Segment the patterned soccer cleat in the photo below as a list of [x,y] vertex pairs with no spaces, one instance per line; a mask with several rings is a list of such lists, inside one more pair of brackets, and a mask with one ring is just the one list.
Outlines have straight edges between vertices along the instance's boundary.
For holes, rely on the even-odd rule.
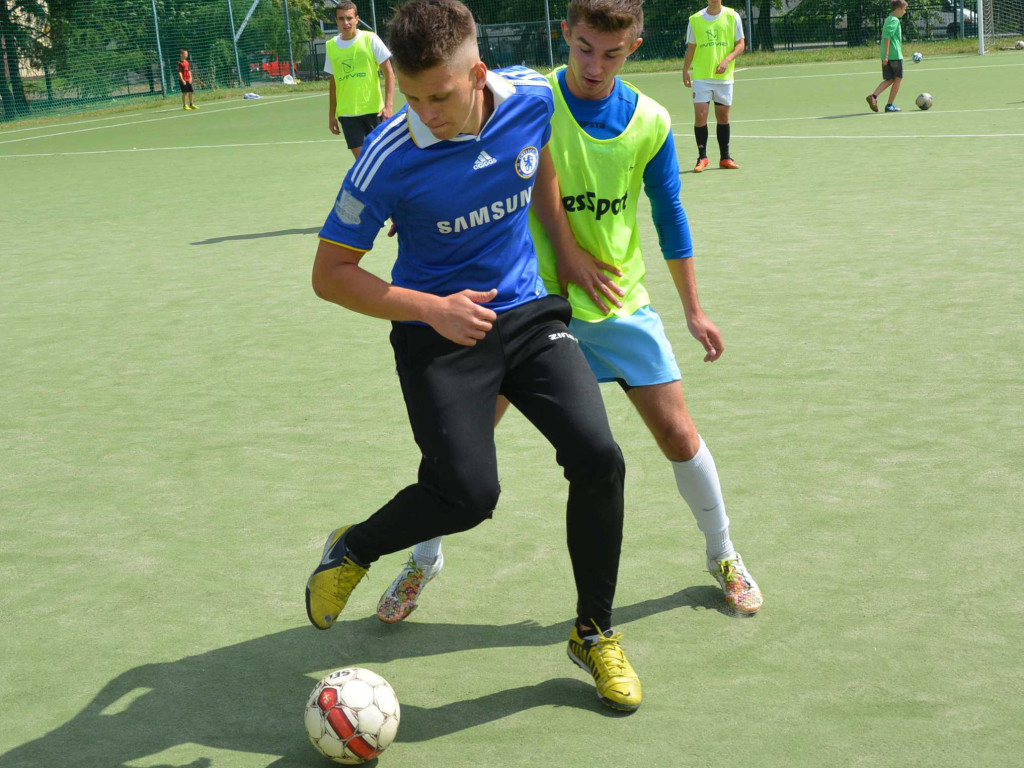
[[595,641],[581,638],[575,625],[570,635],[567,650],[569,658],[577,665],[591,674],[595,682],[599,699],[608,706],[619,711],[632,712],[639,708],[642,698],[642,688],[637,674],[627,659],[620,644],[621,634],[608,630],[600,634]]
[[701,173],[708,167],[709,163],[709,158],[703,157],[699,158],[693,170],[694,173]]
[[879,112],[878,107],[877,98],[874,94],[866,96],[866,100],[870,108],[874,112]]
[[345,534],[351,526],[346,526],[333,531],[327,538],[320,563],[310,576],[307,583],[305,595],[307,615],[312,624],[319,629],[325,630],[331,627],[344,608],[351,593],[359,582],[367,575],[368,569],[355,561],[351,556],[345,543]]
[[443,554],[439,554],[435,564],[424,569],[417,564],[411,553],[407,562],[381,598],[377,607],[377,616],[383,622],[390,624],[398,623],[406,618],[416,609],[418,599],[426,585],[442,571],[444,561]]
[[720,160],[719,167],[723,169],[738,169],[741,167],[731,158],[724,158]]
[[717,561],[708,559],[707,564],[708,571],[718,582],[725,594],[728,607],[739,614],[750,615],[755,613],[762,607],[763,599],[760,589],[746,568],[738,552],[732,557]]

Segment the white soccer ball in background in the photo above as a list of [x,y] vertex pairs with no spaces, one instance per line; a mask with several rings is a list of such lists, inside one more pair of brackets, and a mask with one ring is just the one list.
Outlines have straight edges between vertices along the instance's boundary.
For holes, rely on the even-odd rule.
[[372,760],[382,753],[395,739],[400,721],[400,706],[394,691],[388,682],[378,674],[363,668],[353,667],[334,671],[317,683],[307,701],[304,720],[306,729],[312,743],[321,753],[335,762],[345,764],[358,764]]
[[912,56],[913,61],[916,63],[920,63],[923,59],[923,55],[919,52],[914,52]]
[[1024,50],[1024,40],[1019,40],[1015,43],[1014,48],[1018,50]]
[[918,95],[915,101],[918,108],[922,110],[927,110],[933,105],[933,99],[931,95],[927,93],[923,93]]

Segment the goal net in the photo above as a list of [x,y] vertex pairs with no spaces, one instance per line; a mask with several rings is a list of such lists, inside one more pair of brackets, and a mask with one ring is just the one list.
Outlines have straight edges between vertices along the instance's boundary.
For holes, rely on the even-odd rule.
[[1024,40],[1024,0],[979,0],[979,13],[981,20],[979,31],[979,49],[981,53],[1012,48],[1017,40]]

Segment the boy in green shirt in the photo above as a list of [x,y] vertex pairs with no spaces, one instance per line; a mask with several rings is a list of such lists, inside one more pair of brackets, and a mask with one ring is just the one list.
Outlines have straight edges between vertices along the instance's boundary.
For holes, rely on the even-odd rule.
[[885,112],[900,112],[899,108],[895,106],[894,102],[900,87],[903,75],[902,41],[900,20],[906,13],[908,5],[907,0],[891,0],[891,14],[884,23],[880,43],[883,79],[874,92],[865,98],[872,111],[878,112],[878,96],[891,86],[888,102],[885,108]]

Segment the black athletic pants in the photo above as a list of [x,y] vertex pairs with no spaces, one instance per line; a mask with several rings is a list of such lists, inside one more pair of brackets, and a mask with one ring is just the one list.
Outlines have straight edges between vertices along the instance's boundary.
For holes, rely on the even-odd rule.
[[566,325],[572,314],[566,299],[552,295],[502,313],[487,336],[471,348],[453,343],[429,327],[394,323],[391,340],[412,429],[422,454],[417,483],[404,489],[367,520],[351,528],[346,541],[355,556],[367,566],[382,556],[439,536],[470,529],[491,516],[500,494],[494,436],[496,397],[502,393],[556,448],[556,459],[569,483],[567,510],[567,540],[577,588],[579,620],[607,629],[610,625],[622,538],[624,461],[611,433],[598,384]]

